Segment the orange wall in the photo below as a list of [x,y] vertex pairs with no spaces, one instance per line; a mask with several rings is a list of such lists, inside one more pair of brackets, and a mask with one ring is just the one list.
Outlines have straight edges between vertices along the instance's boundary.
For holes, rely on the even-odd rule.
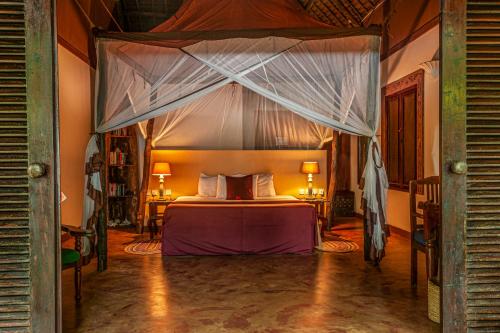
[[83,206],[84,174],[85,152],[87,143],[90,138],[91,126],[91,112],[92,108],[91,87],[93,83],[93,71],[86,63],[63,47],[58,44],[59,94],[60,124],[60,156],[61,190],[68,198],[61,205],[62,224],[80,225],[82,217]]
[[415,0],[409,1],[391,0],[387,0],[375,10],[371,16],[364,22],[365,27],[374,24],[381,25],[387,23],[387,35],[383,37],[383,44],[382,54],[386,56],[388,52],[392,53],[398,49],[410,39],[414,39],[420,35],[429,28],[437,24],[440,11],[440,0]]
[[[90,64],[94,54],[91,36],[91,25],[82,12],[83,8],[85,12],[96,25],[104,29],[117,30],[114,26],[109,27],[111,21],[109,16],[106,12],[100,0],[78,0],[82,8],[81,10],[77,5],[74,0],[57,0],[56,7],[57,15],[57,24],[58,42],[64,46],[84,61]],[[111,12],[116,2],[115,0],[105,0],[104,3]]]
[[[171,188],[174,197],[182,195],[195,195],[197,191],[197,184],[200,171],[210,175],[223,174],[229,175],[238,173],[247,174],[269,172],[274,174],[274,181],[277,194],[287,194],[294,195],[298,194],[299,189],[307,186],[306,181],[307,176],[299,172],[302,161],[318,161],[320,165],[320,174],[314,176],[314,187],[326,189],[326,151],[322,150],[309,151],[303,150],[283,150],[263,151],[241,150],[152,150],[152,166],[155,161],[167,162],[171,164],[172,177],[166,177],[165,188]],[[150,184],[149,189],[157,190],[159,188],[158,177],[150,175]]]

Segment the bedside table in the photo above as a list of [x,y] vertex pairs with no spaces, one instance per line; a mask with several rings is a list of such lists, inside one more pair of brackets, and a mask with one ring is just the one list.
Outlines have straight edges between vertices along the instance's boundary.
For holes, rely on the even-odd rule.
[[149,213],[148,226],[150,234],[150,239],[153,239],[155,235],[159,233],[157,222],[158,219],[163,219],[163,212],[161,213],[158,212],[158,207],[162,206],[166,208],[169,204],[173,202],[175,200],[154,200],[152,201],[148,201],[147,203],[149,207]]
[[303,202],[309,203],[314,205],[317,213],[317,217],[319,222],[321,222],[321,235],[323,236],[324,231],[327,227],[327,218],[326,203],[328,202],[326,198],[309,197],[295,197],[298,199]]
[[316,208],[317,213],[321,216],[326,216],[326,207],[327,199],[325,198],[319,198],[313,197],[309,198],[305,197],[295,197],[301,201],[309,203],[314,205]]

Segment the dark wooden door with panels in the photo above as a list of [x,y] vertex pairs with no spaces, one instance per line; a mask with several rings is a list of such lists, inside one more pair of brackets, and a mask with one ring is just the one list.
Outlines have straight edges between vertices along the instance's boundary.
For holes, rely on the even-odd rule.
[[55,332],[59,330],[57,315],[59,307],[59,242],[58,199],[57,130],[54,19],[54,3],[50,0],[0,0],[0,332]]
[[500,332],[500,204],[500,112],[500,1],[490,1],[442,0],[441,59],[441,91],[442,207],[442,259],[442,312],[443,332]]

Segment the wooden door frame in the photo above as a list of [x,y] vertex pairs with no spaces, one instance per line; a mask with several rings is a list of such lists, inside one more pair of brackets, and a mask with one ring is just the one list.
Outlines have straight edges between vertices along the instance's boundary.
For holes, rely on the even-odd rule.
[[442,182],[441,186],[442,228],[442,246],[441,309],[442,332],[453,332],[457,333],[466,332],[465,228],[466,206],[466,175],[458,175],[450,172],[451,163],[458,161],[466,161],[466,41],[465,37],[466,27],[466,0],[441,0],[440,53],[441,64],[440,69],[440,83],[441,91],[440,98],[441,168]]
[[[48,172],[45,177],[30,181],[30,203],[32,208],[30,213],[31,261],[32,290],[31,294],[32,332],[61,332],[60,317],[61,312],[60,297],[60,246],[58,136],[56,43],[55,36],[55,0],[27,0],[26,5],[26,57],[27,71],[29,144],[31,148],[29,156],[29,163],[37,162],[46,164]],[[440,105],[442,194],[453,193],[453,195],[442,195],[442,217],[443,221],[442,236],[442,327],[444,332],[466,332],[465,311],[465,248],[464,237],[465,209],[465,176],[451,174],[449,170],[452,161],[465,161],[465,55],[465,0],[442,0],[441,48],[441,98]]]
[[27,0],[25,4],[26,58],[26,72],[28,128],[29,163],[40,163],[46,166],[46,174],[42,177],[29,180],[30,209],[31,271],[31,332],[61,332],[60,261],[60,208],[59,167],[57,77],[57,49],[55,19],[55,0]]

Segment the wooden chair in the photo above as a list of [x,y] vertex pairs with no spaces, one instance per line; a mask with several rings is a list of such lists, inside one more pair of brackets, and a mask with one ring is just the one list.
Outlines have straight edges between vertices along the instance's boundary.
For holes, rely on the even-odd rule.
[[[439,192],[439,188],[440,180],[438,176],[433,176],[423,179],[410,181],[409,185],[410,189],[410,209],[411,239],[411,287],[415,290],[417,286],[417,257],[418,251],[425,253],[427,253],[427,241],[425,236],[423,220],[424,216],[421,211],[424,207],[424,203],[431,203],[436,205],[440,205]],[[417,191],[420,185],[423,189],[423,195],[425,199],[421,202],[421,197],[417,197]]]
[[82,237],[88,237],[92,238],[94,234],[92,229],[85,230],[78,227],[67,225],[61,225],[62,231],[66,232],[75,239],[75,245],[74,249],[66,248],[62,248],[61,251],[62,258],[61,259],[62,265],[62,269],[74,268],[75,302],[80,305],[81,297],[81,267],[89,262],[90,257],[84,257],[82,254]]
[[427,202],[423,204],[424,235],[426,242],[426,252],[427,274],[428,279],[429,279],[439,286],[440,249],[441,215],[440,206],[437,204],[431,202]]
[[155,235],[159,234],[160,230],[157,223],[159,220],[162,226],[163,222],[164,211],[160,212],[158,209],[159,206],[167,207],[173,200],[158,200],[156,201],[148,201],[149,209],[149,213],[148,226],[150,233],[150,240],[154,239]]

